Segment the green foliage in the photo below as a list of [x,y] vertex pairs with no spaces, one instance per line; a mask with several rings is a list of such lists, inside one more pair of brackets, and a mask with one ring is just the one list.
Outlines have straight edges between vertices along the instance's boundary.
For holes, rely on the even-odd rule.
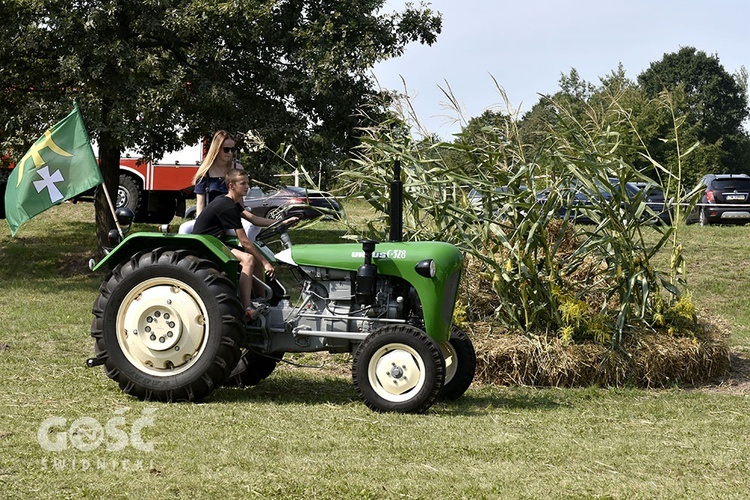
[[[574,68],[560,79],[558,92],[539,101],[522,118],[518,128],[532,155],[544,154],[550,127],[558,127],[554,119],[556,112],[552,102],[564,107],[580,122],[588,118],[599,120],[606,119],[608,103],[616,99],[620,108],[631,117],[628,121],[609,121],[610,130],[619,134],[620,154],[626,162],[654,179],[660,174],[659,169],[653,169],[645,153],[671,171],[677,167],[676,149],[668,142],[676,140],[674,123],[679,123],[680,139],[683,144],[700,143],[702,147],[681,165],[681,179],[685,185],[695,185],[705,173],[746,172],[750,163],[750,138],[742,124],[748,116],[747,89],[747,75],[743,68],[739,74],[731,75],[722,67],[717,56],[711,56],[688,46],[673,54],[665,54],[662,60],[654,63],[633,81],[626,77],[624,68],[620,64],[616,70],[601,78],[598,86],[582,80]],[[564,134],[566,130],[558,129],[555,134]]]
[[[391,120],[365,130],[365,141],[345,178],[355,193],[362,194],[383,216],[369,222],[370,237],[386,238],[389,186],[393,161],[400,160],[403,170],[405,215],[403,223],[407,239],[437,239],[452,242],[476,259],[492,277],[491,286],[497,298],[496,316],[505,326],[526,332],[546,332],[569,341],[591,339],[622,345],[626,337],[648,328],[663,328],[663,308],[684,299],[685,271],[677,236],[677,226],[659,224],[658,214],[647,206],[643,192],[634,196],[625,189],[626,182],[654,182],[625,158],[633,153],[617,130],[632,128],[633,116],[622,108],[622,92],[600,96],[596,109],[583,100],[561,103],[551,100],[547,104],[552,120],[544,149],[530,152],[520,137],[516,119],[486,114],[474,121],[451,143],[412,139],[402,120]],[[681,151],[678,140],[671,140],[679,163],[674,173],[642,151],[640,158],[663,178],[666,197],[676,202],[694,203],[695,193],[684,193],[679,164],[695,150]],[[666,245],[672,245],[673,258],[669,269],[656,269],[651,260]],[[466,193],[469,187],[482,195],[480,206],[472,205]],[[584,215],[591,219],[591,225],[576,225],[572,218]],[[581,194],[590,203],[580,205]],[[660,104],[669,109],[669,101]]]
[[[258,132],[274,150],[282,143],[293,143],[314,166],[328,171],[356,142],[356,128],[361,125],[356,109],[366,104],[370,95],[377,93],[370,70],[377,62],[401,54],[409,42],[433,43],[441,29],[441,16],[427,7],[409,4],[400,12],[380,13],[385,0],[291,0],[165,1],[99,0],[83,2],[56,0],[12,0],[0,3],[0,68],[0,128],[3,151],[10,147],[22,152],[49,125],[68,112],[76,98],[92,136],[99,144],[100,165],[110,192],[116,190],[120,151],[137,146],[147,157],[191,143],[219,129]],[[98,215],[107,218],[103,194],[97,198]],[[99,222],[100,241],[105,240],[109,224]]]
[[672,91],[679,87],[685,92],[687,98],[685,104],[679,108],[678,112],[685,115],[690,123],[700,124],[701,139],[713,144],[723,137],[737,132],[748,115],[748,104],[746,92],[746,82],[726,72],[719,60],[718,56],[710,56],[692,47],[684,47],[675,53],[665,54],[661,60],[651,64],[649,68],[638,76],[639,83],[646,94],[650,97],[657,97],[664,89]]

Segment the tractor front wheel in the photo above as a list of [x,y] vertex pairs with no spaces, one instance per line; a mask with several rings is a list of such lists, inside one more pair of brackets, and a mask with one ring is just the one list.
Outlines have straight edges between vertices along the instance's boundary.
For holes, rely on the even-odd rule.
[[353,381],[358,394],[368,407],[375,411],[409,413],[424,413],[435,403],[443,386],[445,371],[445,362],[438,346],[423,330],[407,325],[385,326],[375,331],[364,339],[355,352],[352,371]]
[[446,361],[446,371],[445,382],[439,398],[446,400],[456,400],[462,396],[472,383],[476,369],[476,354],[472,342],[464,331],[454,325],[451,330],[450,341],[440,344],[440,348]]

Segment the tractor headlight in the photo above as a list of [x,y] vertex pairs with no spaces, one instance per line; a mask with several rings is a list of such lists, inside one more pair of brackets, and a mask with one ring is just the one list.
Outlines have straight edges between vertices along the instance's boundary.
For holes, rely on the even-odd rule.
[[436,274],[436,265],[434,259],[428,259],[420,261],[416,264],[415,269],[418,274],[424,277],[429,278],[434,278]]
[[134,223],[135,215],[133,211],[125,207],[121,207],[116,209],[115,214],[116,218],[122,229],[123,233],[128,233],[132,224]]
[[113,248],[119,244],[122,240],[122,238],[118,230],[117,229],[113,229],[109,231],[108,236],[108,241],[109,245]]

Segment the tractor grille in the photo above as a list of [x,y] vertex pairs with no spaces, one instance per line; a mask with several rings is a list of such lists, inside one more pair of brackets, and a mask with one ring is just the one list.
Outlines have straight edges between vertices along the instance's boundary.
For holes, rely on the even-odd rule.
[[446,284],[443,299],[443,319],[446,324],[451,324],[453,313],[457,296],[461,273],[461,269],[460,267],[453,273],[452,273],[446,281]]

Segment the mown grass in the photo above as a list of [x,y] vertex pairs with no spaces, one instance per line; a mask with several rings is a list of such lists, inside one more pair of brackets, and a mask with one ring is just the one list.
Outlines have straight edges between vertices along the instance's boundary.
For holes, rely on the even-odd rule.
[[[0,222],[0,491],[0,498],[90,497],[261,498],[469,498],[610,497],[731,498],[745,495],[750,487],[749,397],[746,392],[676,388],[665,390],[609,389],[541,389],[522,387],[472,387],[460,401],[435,405],[427,415],[376,414],[359,402],[345,369],[333,362],[318,370],[282,367],[259,386],[249,389],[221,389],[203,404],[147,404],[125,396],[100,368],[86,369],[83,362],[94,353],[89,333],[92,306],[102,276],[88,272],[86,263],[95,245],[90,204],[58,206],[23,225],[18,238],[12,239],[6,223]],[[742,257],[750,252],[750,227],[682,228],[690,281],[697,305],[729,322],[736,348],[750,347],[748,288]],[[91,451],[82,451],[70,443],[87,439],[71,425],[81,419],[114,425],[110,438]],[[151,452],[129,445],[117,451],[117,429],[131,435],[139,418],[150,415],[153,420],[141,433]],[[61,451],[44,450],[37,434],[43,422],[55,416],[66,420],[46,436],[53,441],[66,431],[67,447]],[[324,223],[293,233],[294,240],[311,242],[344,235],[342,226]]]

